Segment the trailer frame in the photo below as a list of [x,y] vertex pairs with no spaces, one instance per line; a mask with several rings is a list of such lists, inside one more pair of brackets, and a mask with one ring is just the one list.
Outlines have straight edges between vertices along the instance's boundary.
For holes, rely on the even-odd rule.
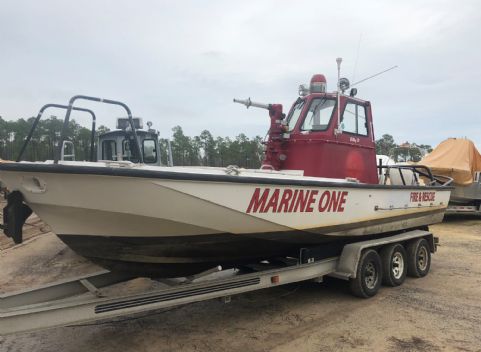
[[107,295],[102,289],[116,283],[127,281],[133,278],[103,271],[56,282],[36,288],[0,295],[0,335],[33,331],[76,324],[82,324],[171,307],[217,298],[223,298],[225,302],[229,302],[232,295],[298,282],[312,280],[320,283],[325,275],[347,280],[360,280],[356,276],[360,259],[364,251],[370,249],[378,250],[387,244],[404,243],[423,238],[428,241],[431,253],[436,252],[437,240],[431,232],[423,230],[413,230],[376,239],[356,242],[345,245],[340,256],[320,259],[315,248],[304,248],[297,258],[286,259],[284,264],[244,274],[232,269],[223,272],[219,267],[197,276],[187,278],[160,280],[165,286],[151,291],[118,296]]
[[445,213],[447,215],[481,215],[481,205],[468,205],[452,204],[448,204],[448,206]]

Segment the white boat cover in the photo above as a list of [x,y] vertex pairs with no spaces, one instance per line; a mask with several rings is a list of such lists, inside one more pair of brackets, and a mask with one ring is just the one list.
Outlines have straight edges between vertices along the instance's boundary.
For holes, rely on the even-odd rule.
[[441,143],[430,153],[423,158],[419,163],[432,169],[433,174],[443,175],[448,176],[454,179],[454,183],[460,185],[468,185],[473,183],[473,176],[476,171],[481,171],[481,155],[472,141],[468,139],[449,138]]

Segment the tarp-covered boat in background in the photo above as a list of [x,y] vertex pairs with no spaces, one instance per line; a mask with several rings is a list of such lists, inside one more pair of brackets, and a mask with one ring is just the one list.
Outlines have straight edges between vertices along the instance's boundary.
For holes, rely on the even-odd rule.
[[479,212],[481,203],[481,155],[472,141],[464,138],[449,138],[442,142],[430,153],[423,158],[420,163],[429,167],[435,174],[447,176],[452,178],[455,188],[451,193],[449,212]]

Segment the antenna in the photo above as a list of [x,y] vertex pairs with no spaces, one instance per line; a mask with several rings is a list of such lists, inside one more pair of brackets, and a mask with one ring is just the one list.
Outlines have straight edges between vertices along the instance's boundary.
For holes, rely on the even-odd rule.
[[355,62],[354,66],[352,79],[355,80],[356,75],[357,71],[357,67],[358,63],[360,50],[362,37],[362,32],[359,37],[358,45],[357,49]]
[[359,81],[352,84],[351,87],[354,87],[352,86],[357,85],[370,79],[380,75],[394,69],[398,68],[398,65],[396,65],[389,68],[377,73]]
[[336,136],[341,133],[340,122],[340,104],[341,84],[340,71],[341,67],[342,59],[340,57],[336,59],[338,75],[337,90],[337,128],[335,131]]

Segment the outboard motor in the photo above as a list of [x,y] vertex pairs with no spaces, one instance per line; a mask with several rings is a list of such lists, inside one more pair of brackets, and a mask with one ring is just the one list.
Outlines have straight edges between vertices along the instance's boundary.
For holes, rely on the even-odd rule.
[[23,239],[22,233],[23,235],[22,229],[25,222],[28,217],[32,214],[32,210],[23,202],[23,195],[18,191],[14,191],[7,194],[7,204],[3,210],[3,230],[5,235],[12,238],[16,244],[21,244]]

